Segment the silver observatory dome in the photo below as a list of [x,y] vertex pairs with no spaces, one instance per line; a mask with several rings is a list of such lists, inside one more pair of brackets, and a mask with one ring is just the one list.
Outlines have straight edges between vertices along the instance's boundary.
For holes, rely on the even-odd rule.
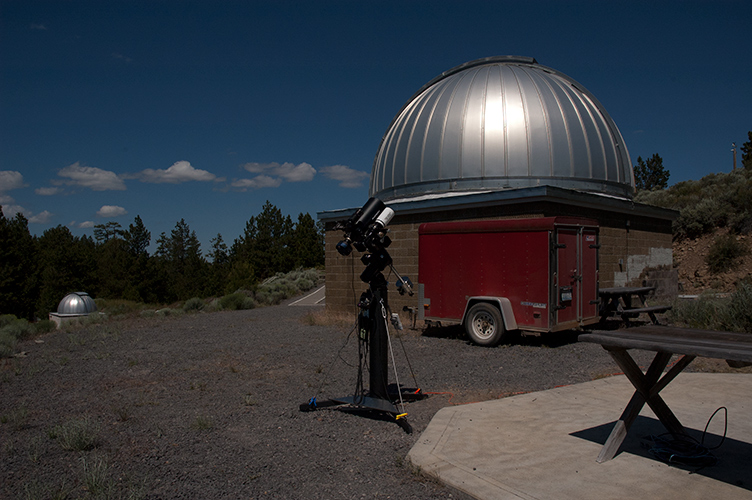
[[436,193],[490,191],[546,185],[632,198],[634,191],[634,177],[628,151],[617,126],[597,99],[581,85],[566,75],[537,63],[533,58],[504,56],[475,60],[446,71],[428,83],[407,102],[395,117],[383,137],[372,167],[369,194],[385,201]]
[[75,292],[67,295],[62,299],[58,306],[57,311],[58,314],[73,315],[85,315],[97,311],[97,307],[93,299],[86,292]]

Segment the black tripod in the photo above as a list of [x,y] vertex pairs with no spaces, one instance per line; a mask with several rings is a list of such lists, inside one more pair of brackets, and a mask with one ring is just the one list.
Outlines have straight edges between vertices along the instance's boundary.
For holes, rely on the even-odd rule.
[[[388,361],[390,346],[388,331],[388,283],[383,274],[383,270],[392,264],[392,260],[385,248],[380,251],[364,254],[361,260],[366,264],[366,268],[360,276],[361,280],[369,284],[369,289],[362,294],[359,302],[358,329],[359,342],[365,343],[368,347],[369,359],[369,389],[367,393],[362,386],[362,362],[359,366],[358,383],[355,395],[335,398],[328,401],[318,402],[313,397],[307,404],[299,406],[301,411],[313,411],[319,408],[338,406],[345,408],[372,410],[389,415],[409,434],[413,431],[406,419],[407,413],[398,410],[395,404],[420,399],[424,396],[418,388],[402,388],[398,382],[391,386],[388,383]],[[409,285],[409,279],[401,278],[405,290],[412,295]]]

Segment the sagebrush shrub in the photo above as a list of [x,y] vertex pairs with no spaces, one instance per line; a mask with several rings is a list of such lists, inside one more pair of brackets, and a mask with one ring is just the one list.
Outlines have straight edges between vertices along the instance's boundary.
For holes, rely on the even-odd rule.
[[0,329],[0,331],[10,334],[18,340],[22,340],[31,336],[35,333],[35,327],[25,319],[14,319],[14,320]]
[[724,226],[726,221],[726,214],[723,206],[718,200],[710,198],[704,198],[697,203],[682,209],[679,216],[673,223],[673,232],[676,238],[687,238],[694,239],[704,234],[712,232],[716,227]]
[[46,320],[41,320],[35,323],[34,324],[34,328],[36,333],[40,334],[44,333],[48,333],[55,330],[57,326],[55,322],[48,319]]
[[13,322],[17,319],[15,315],[9,314],[3,314],[5,315],[0,315],[0,328],[2,328]]
[[746,333],[752,333],[752,283],[743,280],[738,286],[736,291],[729,297],[720,297],[711,293],[702,294],[697,300],[679,300],[668,314],[672,323],[682,324],[688,327],[693,328]]
[[744,244],[731,234],[726,234],[718,237],[712,244],[706,257],[706,262],[711,272],[715,274],[734,269],[739,264],[739,258],[747,254],[748,250]]
[[752,333],[752,283],[745,280],[738,285],[737,289],[732,295],[728,307],[728,315],[730,326],[734,331]]
[[252,309],[255,305],[253,299],[241,291],[239,291],[232,294],[226,295],[219,299],[219,305],[222,310],[235,310]]
[[13,355],[17,340],[10,332],[6,332],[2,329],[0,329],[0,358],[11,357]]
[[664,190],[646,191],[639,191],[635,197],[636,202],[678,210],[680,214],[673,224],[674,239],[694,238],[711,232],[719,227],[729,227],[733,232],[745,234],[752,231],[752,170],[738,169],[728,173],[710,174],[699,180],[682,181]]
[[185,302],[182,309],[186,312],[196,311],[200,311],[204,309],[205,305],[202,299],[197,297],[193,297]]

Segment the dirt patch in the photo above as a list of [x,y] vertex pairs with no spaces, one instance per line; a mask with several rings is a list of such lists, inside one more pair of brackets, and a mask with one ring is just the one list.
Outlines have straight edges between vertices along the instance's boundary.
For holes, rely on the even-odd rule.
[[[737,266],[722,273],[715,274],[711,273],[706,262],[706,258],[713,243],[717,237],[729,233],[725,228],[693,240],[684,240],[673,243],[673,255],[674,265],[678,272],[678,278],[680,285],[680,293],[692,295],[697,294],[710,290],[721,293],[732,293],[736,288],[736,284],[741,280],[752,276],[752,252],[739,259]],[[749,235],[739,235],[735,237],[749,249],[752,242]]]

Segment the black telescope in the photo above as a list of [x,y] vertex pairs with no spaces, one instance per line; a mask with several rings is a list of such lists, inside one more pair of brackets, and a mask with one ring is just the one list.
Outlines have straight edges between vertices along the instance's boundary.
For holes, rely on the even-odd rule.
[[383,230],[393,218],[394,211],[377,198],[373,197],[368,200],[364,206],[357,210],[353,216],[345,222],[337,225],[334,229],[342,229],[345,237],[336,246],[338,252],[344,256],[348,256],[352,251],[353,247],[361,252],[384,250],[391,242]]

